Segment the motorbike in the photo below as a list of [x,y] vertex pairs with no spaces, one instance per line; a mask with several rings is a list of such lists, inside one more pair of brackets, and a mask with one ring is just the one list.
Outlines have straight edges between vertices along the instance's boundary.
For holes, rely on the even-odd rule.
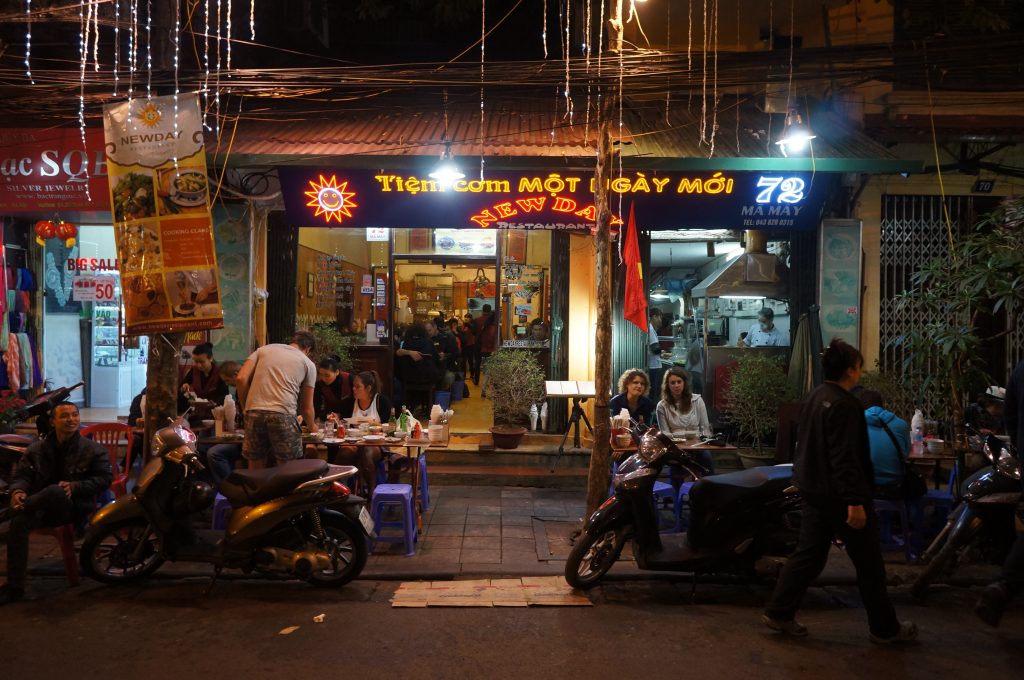
[[[84,385],[84,381],[74,385],[45,392],[35,397],[18,410],[16,418],[17,422],[22,422],[36,416],[37,437],[41,439],[50,431],[50,414],[57,405],[67,401],[74,390]],[[11,434],[0,434],[0,493],[4,493],[16,466],[26,452],[28,447],[35,439],[26,435],[9,433]]]
[[[587,589],[598,583],[618,559],[626,542],[631,540],[633,554],[639,569],[686,572],[695,574],[730,574],[750,579],[757,575],[756,563],[765,556],[788,556],[795,548],[799,534],[800,498],[791,481],[791,465],[768,466],[723,474],[704,476],[704,469],[691,453],[677,447],[669,436],[652,428],[640,437],[637,452],[621,462],[613,478],[613,494],[591,515],[573,547],[565,567],[565,580],[574,588]],[[661,534],[653,494],[653,485],[666,465],[678,465],[687,474],[697,479],[689,491],[690,514],[686,533]]]
[[332,466],[321,460],[294,460],[270,469],[234,471],[218,488],[233,509],[224,531],[194,529],[197,519],[214,504],[215,488],[197,476],[205,469],[196,451],[194,434],[180,424],[166,427],[155,433],[152,450],[157,454],[141,471],[137,485],[127,494],[98,510],[92,517],[80,553],[81,570],[93,579],[110,584],[130,582],[150,575],[166,561],[208,563],[215,568],[209,591],[224,568],[271,574],[300,579],[319,587],[340,587],[358,576],[367,561],[367,537],[374,528],[362,498],[352,494],[341,481],[357,473],[355,466]]
[[911,588],[911,597],[920,602],[926,601],[931,583],[950,578],[960,563],[970,554],[978,551],[988,562],[1001,563],[1015,538],[1017,507],[1022,498],[1020,462],[1012,445],[993,435],[983,436],[972,432],[970,437],[980,442],[980,450],[989,461],[989,465],[978,470],[964,481],[962,497],[949,514],[946,524],[922,555],[921,561],[925,566]]

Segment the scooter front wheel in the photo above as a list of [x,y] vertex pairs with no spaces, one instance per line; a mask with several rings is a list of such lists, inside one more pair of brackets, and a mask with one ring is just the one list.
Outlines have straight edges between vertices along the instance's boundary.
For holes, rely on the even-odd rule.
[[340,587],[355,579],[361,572],[367,560],[368,552],[366,537],[357,523],[345,517],[323,513],[321,520],[326,539],[320,549],[326,553],[328,560],[317,568],[306,578],[309,583],[318,587]]
[[92,529],[83,544],[80,555],[80,567],[86,575],[100,582],[111,584],[123,583],[146,577],[163,564],[159,536],[144,518],[133,518],[106,526]]
[[624,536],[612,528],[595,536],[585,532],[581,534],[569,555],[565,569],[565,577],[568,584],[574,588],[588,589],[596,585],[618,559],[624,544]]

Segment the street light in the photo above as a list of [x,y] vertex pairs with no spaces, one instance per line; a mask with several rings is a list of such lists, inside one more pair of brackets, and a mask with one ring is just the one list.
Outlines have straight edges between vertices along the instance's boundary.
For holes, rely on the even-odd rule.
[[442,188],[450,188],[456,181],[465,177],[465,173],[462,172],[455,163],[451,153],[450,144],[446,144],[445,150],[442,152],[439,164],[433,171],[429,173],[429,177],[438,181]]
[[786,116],[786,122],[783,132],[782,139],[776,142],[783,156],[788,157],[790,153],[801,154],[809,145],[811,140],[816,138],[809,126],[804,124],[798,111],[795,107],[791,107]]

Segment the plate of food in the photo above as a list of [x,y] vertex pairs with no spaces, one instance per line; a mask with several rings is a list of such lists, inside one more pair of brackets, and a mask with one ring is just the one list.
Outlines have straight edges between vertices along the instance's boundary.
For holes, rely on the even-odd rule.
[[353,436],[348,436],[344,438],[344,441],[348,443],[355,443],[361,441],[361,438]]
[[384,443],[391,444],[398,444],[402,442],[402,439],[398,437],[385,437],[384,442]]
[[175,313],[181,316],[190,316],[194,314],[198,306],[193,302],[185,302],[174,306]]
[[364,437],[363,441],[368,442],[383,442],[387,438],[382,434],[370,434]]

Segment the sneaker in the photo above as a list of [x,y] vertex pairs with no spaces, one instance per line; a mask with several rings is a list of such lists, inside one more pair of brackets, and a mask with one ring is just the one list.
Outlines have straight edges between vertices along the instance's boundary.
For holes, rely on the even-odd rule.
[[800,638],[808,636],[808,628],[794,620],[778,620],[764,613],[761,619],[763,623],[771,629],[790,637]]
[[1009,589],[1004,581],[1000,580],[994,582],[985,588],[974,607],[974,612],[982,621],[990,626],[995,627],[999,625],[1002,614],[1010,595]]
[[911,642],[917,639],[918,631],[916,624],[909,621],[905,621],[900,623],[899,631],[894,635],[890,637],[881,637],[871,633],[869,636],[870,641],[876,644],[902,644]]
[[23,598],[25,593],[24,589],[9,584],[0,585],[0,605],[2,605],[17,601]]

